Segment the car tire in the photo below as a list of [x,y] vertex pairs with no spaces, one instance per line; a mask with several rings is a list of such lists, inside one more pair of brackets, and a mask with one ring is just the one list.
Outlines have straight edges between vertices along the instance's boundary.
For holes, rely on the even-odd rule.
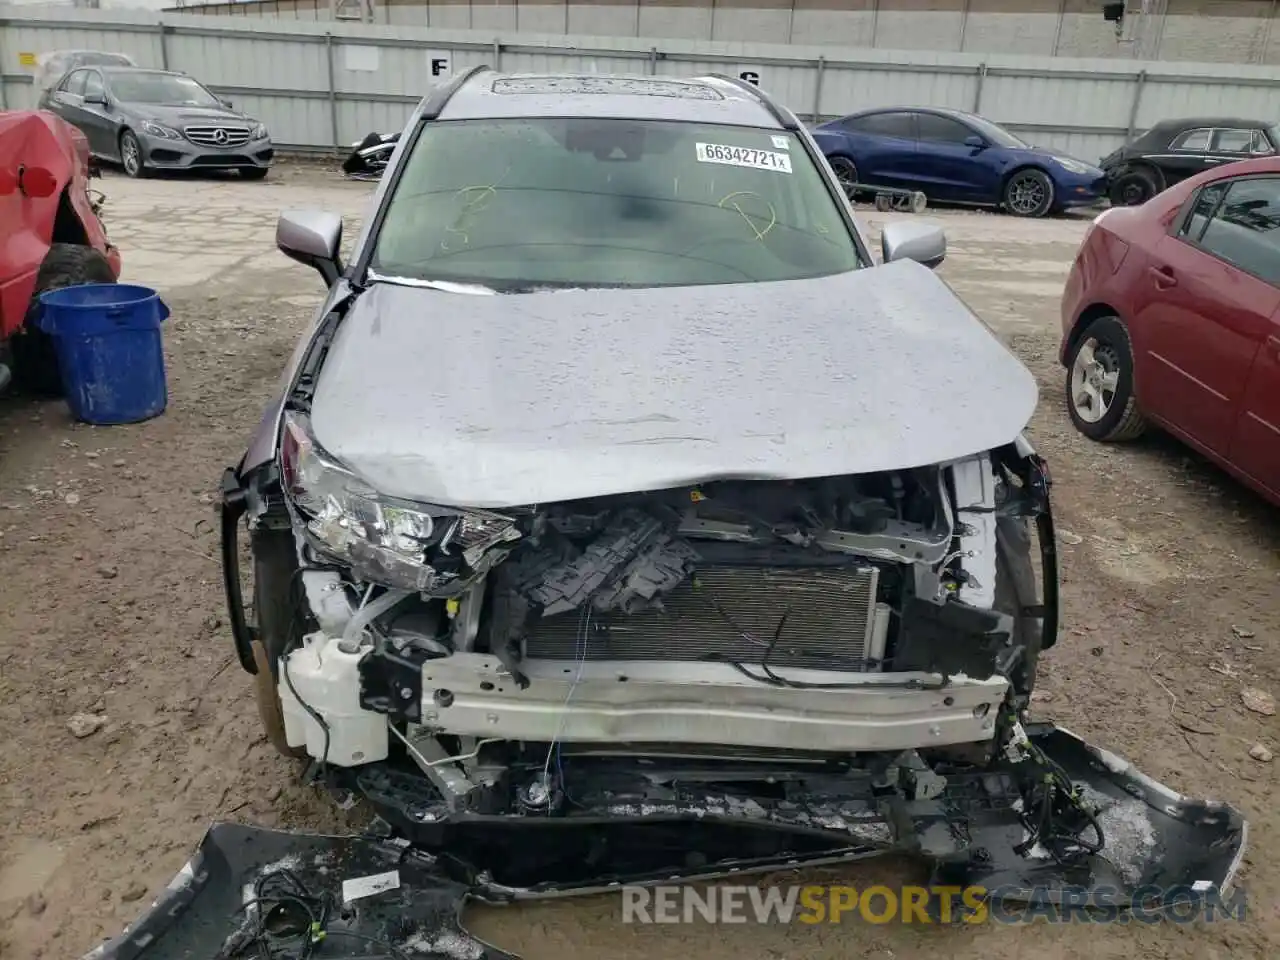
[[147,176],[147,170],[143,157],[141,145],[136,136],[131,130],[126,129],[121,134],[119,139],[121,166],[126,175],[133,178],[141,178]]
[[1160,192],[1160,186],[1153,172],[1139,168],[1123,173],[1112,183],[1108,192],[1108,198],[1113,206],[1139,206]]
[[854,195],[848,184],[858,183],[858,174],[856,166],[850,158],[838,155],[827,158],[829,163],[839,182],[841,187],[850,200],[854,199]]
[[262,167],[247,167],[238,169],[239,174],[243,179],[250,180],[262,180],[266,178],[270,168]]
[[296,574],[297,564],[293,535],[286,531],[257,532],[252,539],[254,616],[257,630],[252,652],[257,671],[253,678],[255,698],[264,733],[269,743],[283,756],[297,758],[305,756],[306,750],[288,745],[278,688],[279,661],[301,632],[302,625],[298,620],[301,584]]
[[1043,171],[1033,168],[1024,168],[1014,172],[1007,180],[1002,195],[1002,206],[1009,213],[1015,216],[1030,218],[1040,218],[1046,216],[1053,208],[1055,200],[1055,192],[1053,182]]
[[38,271],[34,290],[23,325],[10,341],[15,385],[26,393],[47,398],[58,398],[65,394],[54,338],[36,327],[36,320],[40,311],[39,296],[46,291],[86,283],[114,283],[117,278],[107,258],[98,250],[87,245],[55,243],[51,245]]
[[1120,442],[1135,439],[1145,431],[1146,422],[1137,401],[1131,340],[1122,321],[1116,316],[1103,316],[1092,321],[1076,340],[1068,354],[1065,387],[1068,413],[1075,427],[1084,435],[1098,442]]

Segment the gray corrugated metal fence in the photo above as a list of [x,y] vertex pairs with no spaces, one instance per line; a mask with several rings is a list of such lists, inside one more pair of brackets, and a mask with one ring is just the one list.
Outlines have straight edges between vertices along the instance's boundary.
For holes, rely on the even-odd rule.
[[804,118],[826,118],[874,105],[945,105],[986,114],[1031,141],[1094,161],[1135,132],[1164,117],[1220,113],[1268,118],[1280,116],[1280,68],[1135,62],[1118,69],[1116,62],[910,51],[858,50],[720,42],[577,37],[494,37],[473,32],[353,24],[268,21],[218,17],[0,6],[0,107],[30,106],[34,96],[29,54],[58,49],[87,48],[127,52],[144,65],[185,70],[269,125],[278,143],[305,149],[339,148],[373,130],[398,130],[423,92],[449,74],[483,62],[502,70],[691,75],[710,72],[756,75],[762,85]]

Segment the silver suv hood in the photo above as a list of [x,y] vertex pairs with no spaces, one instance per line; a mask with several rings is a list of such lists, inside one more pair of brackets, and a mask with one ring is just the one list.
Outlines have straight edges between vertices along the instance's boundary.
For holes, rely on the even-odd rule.
[[494,508],[660,489],[719,478],[789,479],[898,469],[947,461],[1008,443],[1022,431],[1034,411],[1038,389],[1031,374],[931,270],[909,261],[829,277],[772,283],[627,290],[577,290],[491,296],[464,295],[378,283],[361,295],[340,327],[323,366],[312,408],[312,427],[319,444],[384,494],[447,505]]

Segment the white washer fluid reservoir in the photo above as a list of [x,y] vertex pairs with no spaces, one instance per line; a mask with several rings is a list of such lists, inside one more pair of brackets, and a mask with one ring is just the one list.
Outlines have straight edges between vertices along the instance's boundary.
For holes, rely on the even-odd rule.
[[[287,742],[294,747],[305,747],[311,757],[337,766],[350,767],[384,760],[388,755],[388,733],[385,715],[361,708],[359,701],[360,686],[357,665],[365,651],[347,652],[342,649],[343,639],[318,632],[305,637],[302,645],[281,662],[278,685]],[[299,698],[326,722],[328,729],[327,754],[325,730],[300,702]],[[288,668],[288,678],[297,694],[291,690],[285,676],[285,660]]]

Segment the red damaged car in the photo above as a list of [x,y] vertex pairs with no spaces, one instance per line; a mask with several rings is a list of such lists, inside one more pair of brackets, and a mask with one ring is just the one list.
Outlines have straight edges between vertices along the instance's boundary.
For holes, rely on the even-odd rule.
[[122,264],[118,249],[110,243],[99,215],[100,203],[89,191],[90,159],[87,140],[79,130],[49,112],[0,111],[0,388],[9,378],[8,361],[13,363],[14,380],[25,389],[39,394],[60,395],[61,380],[52,339],[29,322],[38,294],[54,288],[89,282],[116,282]]
[[1157,195],[1141,206],[1109,209],[1096,218],[1086,234],[1069,274],[1061,305],[1063,336],[1059,358],[1067,369],[1066,396],[1070,419],[1083,434],[1099,442],[1135,439],[1149,423],[1183,440],[1275,503],[1280,504],[1280,159],[1272,157],[1235,163],[1206,171]]

